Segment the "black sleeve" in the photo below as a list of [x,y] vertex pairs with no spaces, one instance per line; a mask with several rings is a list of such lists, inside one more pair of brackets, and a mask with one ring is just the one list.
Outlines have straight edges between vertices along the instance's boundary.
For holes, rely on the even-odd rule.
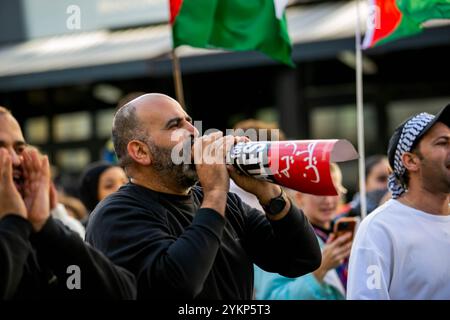
[[[128,271],[120,267],[115,265],[101,253],[82,240],[79,235],[65,227],[59,222],[50,217],[40,232],[32,235],[32,241],[37,251],[39,256],[43,257],[58,279],[62,279],[64,283],[60,284],[65,289],[63,294],[70,298],[105,299],[136,299],[136,289],[134,276]],[[81,282],[81,288],[69,290],[66,285],[66,280],[71,274],[68,267],[74,265],[79,267]]]
[[246,249],[253,258],[253,261],[261,268],[269,272],[275,272],[287,277],[298,277],[316,270],[321,265],[321,250],[316,236],[312,227],[303,212],[297,208],[291,203],[291,208],[287,214],[283,219],[276,221],[268,220],[264,214],[256,209],[252,208],[242,201],[236,196],[245,215],[246,219]]
[[31,249],[31,245],[29,241],[29,237],[31,232],[31,224],[25,219],[19,216],[13,214],[9,214],[0,220],[0,300],[11,299],[14,295],[22,277],[24,265]]
[[[145,212],[141,209],[133,208],[116,207],[109,205],[107,214],[101,216],[101,226],[96,227],[94,223],[88,227],[87,240],[104,252],[115,262],[132,270],[138,279],[138,296],[149,298],[192,299],[200,293],[207,277],[211,270],[219,248],[225,223],[225,219],[217,212],[211,209],[202,208],[197,211],[193,220],[178,238],[168,225],[164,212]],[[107,246],[114,243],[114,249]],[[120,230],[133,230],[125,233]],[[101,231],[108,229],[107,233]]]

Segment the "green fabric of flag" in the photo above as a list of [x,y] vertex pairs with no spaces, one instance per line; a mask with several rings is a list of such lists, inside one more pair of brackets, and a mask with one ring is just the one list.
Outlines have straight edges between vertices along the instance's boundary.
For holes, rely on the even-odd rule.
[[292,48],[287,29],[287,25],[284,10],[287,0],[171,0],[171,19],[173,26],[173,39],[174,47],[185,45],[202,48],[220,48],[230,50],[242,51],[253,50],[260,51],[272,58],[283,63],[293,66],[291,55]]

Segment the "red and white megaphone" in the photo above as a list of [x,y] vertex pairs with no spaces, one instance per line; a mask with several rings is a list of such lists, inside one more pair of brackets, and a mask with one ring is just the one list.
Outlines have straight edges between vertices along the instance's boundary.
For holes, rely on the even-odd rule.
[[292,141],[265,141],[241,143],[236,144],[231,151],[230,157],[234,167],[238,170],[253,177],[266,180],[301,192],[318,195],[337,195],[338,193],[333,183],[330,171],[330,162],[340,162],[358,159],[358,154],[352,144],[346,140],[294,140]]

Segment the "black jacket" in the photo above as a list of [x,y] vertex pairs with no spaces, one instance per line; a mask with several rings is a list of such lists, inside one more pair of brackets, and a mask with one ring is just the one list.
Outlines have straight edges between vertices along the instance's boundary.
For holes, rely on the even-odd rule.
[[[102,254],[83,241],[78,235],[65,227],[60,222],[50,218],[39,233],[32,232],[31,224],[24,218],[10,214],[0,220],[0,299],[44,299],[48,298],[63,299],[135,299],[136,292],[134,276],[124,269],[114,265]],[[70,269],[74,264],[79,270],[81,289],[75,289],[66,283],[74,284],[69,278],[77,272]]]
[[187,197],[155,192],[144,187],[129,183],[101,202],[90,216],[86,237],[87,241],[104,253],[114,262],[130,270],[136,275],[138,283],[138,298],[205,299],[251,299],[253,294],[253,263],[268,271],[276,272],[289,277],[297,277],[315,270],[321,263],[321,252],[313,230],[303,213],[293,206],[285,218],[278,221],[269,221],[264,214],[242,202],[238,196],[232,193],[228,194],[225,219],[213,209],[200,208],[203,195],[201,188],[195,186]]

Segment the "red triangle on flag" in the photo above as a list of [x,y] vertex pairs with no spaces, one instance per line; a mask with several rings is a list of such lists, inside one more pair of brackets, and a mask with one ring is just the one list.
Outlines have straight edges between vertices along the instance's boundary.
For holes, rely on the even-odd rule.
[[169,0],[170,4],[170,23],[173,24],[178,14],[182,4],[183,0]]

